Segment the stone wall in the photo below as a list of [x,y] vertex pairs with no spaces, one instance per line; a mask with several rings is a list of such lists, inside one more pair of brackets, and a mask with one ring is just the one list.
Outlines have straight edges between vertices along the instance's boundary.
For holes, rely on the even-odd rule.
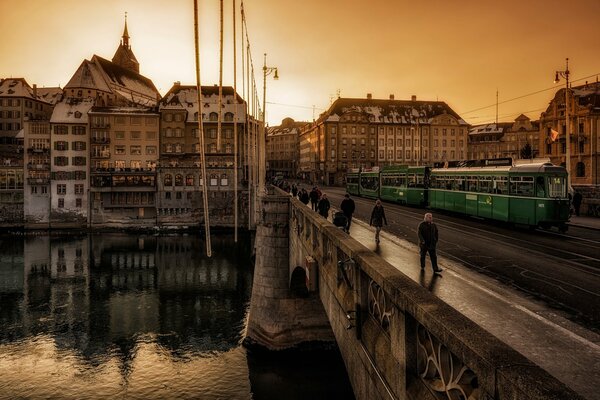
[[574,185],[573,188],[581,193],[583,197],[581,206],[580,211],[580,216],[587,216],[600,217],[600,186],[592,185]]
[[290,276],[288,268],[290,255],[289,248],[289,195],[272,195],[263,197],[261,204],[261,219],[257,225],[256,238],[256,258],[252,294],[245,340],[245,345],[256,345],[272,350],[281,350],[295,347],[301,344],[315,342],[334,343],[334,337],[317,293],[308,294],[308,296],[299,295],[290,291]]
[[[318,264],[319,294],[344,360],[357,399],[437,399],[456,398],[490,400],[518,399],[522,400],[545,399],[581,399],[581,397],[542,369],[433,295],[427,290],[295,199],[291,199],[289,238],[292,251],[311,255]],[[296,259],[297,255],[291,254],[290,259]],[[292,315],[288,323],[295,321]]]

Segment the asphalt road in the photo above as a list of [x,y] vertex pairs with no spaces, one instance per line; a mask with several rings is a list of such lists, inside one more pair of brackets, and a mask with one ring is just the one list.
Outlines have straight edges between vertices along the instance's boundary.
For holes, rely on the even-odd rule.
[[[571,319],[589,329],[600,332],[600,231],[574,227],[570,227],[566,234],[550,231],[521,229],[495,222],[444,213],[432,210],[440,235],[440,241],[438,245],[438,254],[463,264],[471,269],[495,278],[503,284],[509,285],[543,301]],[[389,203],[384,203],[388,226],[383,229],[413,243],[417,242],[417,227],[426,210]],[[353,196],[356,206],[355,218],[368,222],[374,201]],[[338,208],[346,192],[343,188],[326,187],[321,189],[329,198],[333,207]]]

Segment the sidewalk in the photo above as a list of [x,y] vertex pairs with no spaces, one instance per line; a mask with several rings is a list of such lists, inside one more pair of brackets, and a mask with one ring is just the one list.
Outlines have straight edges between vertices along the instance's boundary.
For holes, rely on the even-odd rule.
[[444,270],[440,277],[434,275],[428,258],[425,272],[420,271],[418,250],[416,245],[382,231],[380,245],[376,246],[374,239],[374,229],[364,222],[354,218],[350,233],[352,237],[382,257],[404,274],[412,279],[505,343],[509,345],[575,391],[588,399],[600,399],[600,392],[597,387],[597,380],[600,375],[600,336],[573,323],[556,314],[552,309],[526,298],[520,293],[499,283],[491,278],[479,274],[459,264],[438,255],[438,263]]
[[572,215],[568,224],[570,226],[581,227],[591,229],[600,230],[600,218],[595,217],[579,216],[580,217]]

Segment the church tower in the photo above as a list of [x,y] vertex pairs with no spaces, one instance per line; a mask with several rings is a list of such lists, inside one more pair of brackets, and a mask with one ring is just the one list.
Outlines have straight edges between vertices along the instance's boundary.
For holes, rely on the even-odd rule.
[[112,59],[112,62],[122,67],[137,73],[139,74],[139,64],[136,58],[131,49],[129,42],[129,36],[127,26],[127,16],[125,13],[125,23],[124,30],[121,42],[115,54]]

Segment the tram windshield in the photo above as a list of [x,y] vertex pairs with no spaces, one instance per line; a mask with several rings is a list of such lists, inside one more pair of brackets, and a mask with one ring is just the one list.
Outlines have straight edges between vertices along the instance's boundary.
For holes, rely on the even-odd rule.
[[566,191],[566,177],[548,177],[549,198],[567,198]]

